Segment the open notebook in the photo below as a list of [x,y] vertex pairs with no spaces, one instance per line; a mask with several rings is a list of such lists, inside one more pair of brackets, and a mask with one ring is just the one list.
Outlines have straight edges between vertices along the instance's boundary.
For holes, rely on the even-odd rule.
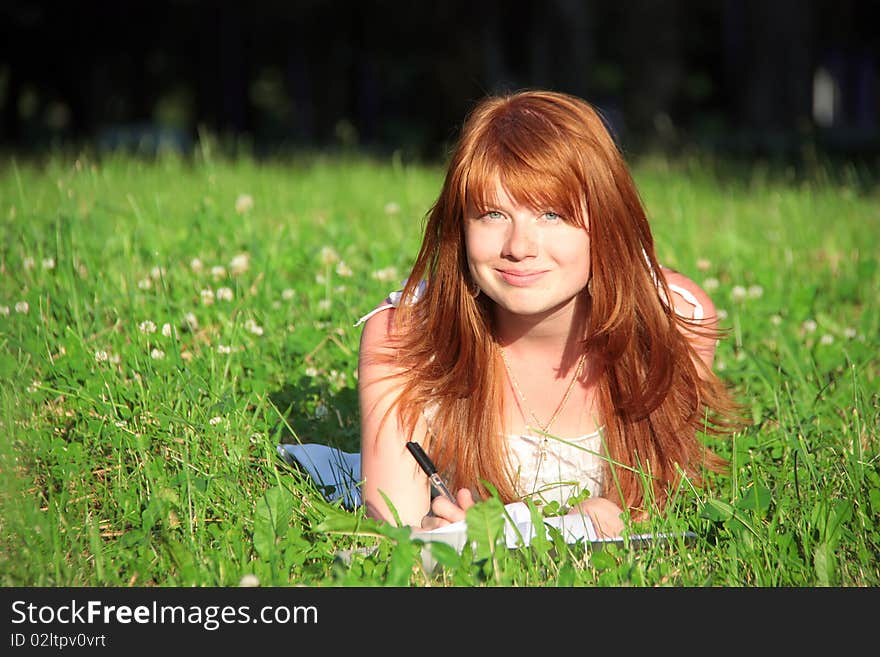
[[[277,447],[278,454],[289,464],[301,466],[317,484],[328,501],[342,500],[345,507],[353,510],[363,502],[359,488],[360,476],[360,454],[348,453],[332,447],[316,444],[284,444]],[[581,514],[573,514],[543,518],[543,527],[537,528],[532,521],[528,506],[521,502],[506,504],[505,542],[508,548],[528,547],[538,531],[543,531],[545,537],[549,537],[551,527],[558,530],[568,544],[572,544],[583,541],[594,549],[611,543],[624,544],[624,538],[599,538],[589,518]],[[464,520],[432,530],[414,530],[410,537],[426,542],[443,542],[461,552],[467,541],[467,526]],[[628,536],[629,546],[636,547],[657,539],[668,540],[672,535],[638,534]],[[428,570],[435,565],[428,549],[422,552],[423,564]],[[345,551],[339,555],[345,560],[350,559],[351,551]],[[695,538],[694,534],[688,532],[683,535],[685,539]]]

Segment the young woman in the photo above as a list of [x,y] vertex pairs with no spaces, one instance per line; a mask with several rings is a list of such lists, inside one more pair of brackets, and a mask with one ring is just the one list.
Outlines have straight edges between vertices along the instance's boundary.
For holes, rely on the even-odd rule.
[[[369,516],[428,529],[465,518],[466,509],[489,494],[488,481],[505,503],[530,498],[541,504],[555,500],[572,513],[587,513],[600,535],[619,535],[624,508],[638,517],[664,505],[670,488],[684,476],[698,485],[703,468],[718,470],[725,463],[701,443],[699,431],[713,437],[733,430],[735,405],[711,369],[717,337],[713,303],[692,280],[657,263],[650,228],[631,175],[597,112],[582,99],[549,91],[529,91],[483,99],[468,116],[451,159],[440,195],[430,212],[421,248],[406,284],[369,315],[362,331],[359,364],[363,496]],[[431,495],[431,485],[404,444],[420,442],[456,495],[457,503]]]

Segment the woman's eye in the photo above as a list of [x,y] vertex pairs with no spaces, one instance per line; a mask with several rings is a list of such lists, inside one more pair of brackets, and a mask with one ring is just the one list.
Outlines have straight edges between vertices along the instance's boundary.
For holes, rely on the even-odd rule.
[[553,221],[553,222],[561,220],[561,216],[557,213],[550,211],[544,212],[544,218],[549,221]]
[[491,220],[499,220],[503,218],[502,212],[496,211],[488,211],[482,216],[485,218]]

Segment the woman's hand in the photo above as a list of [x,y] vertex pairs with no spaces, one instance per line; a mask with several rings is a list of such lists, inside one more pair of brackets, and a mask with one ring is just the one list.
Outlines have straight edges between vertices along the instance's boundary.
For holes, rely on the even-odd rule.
[[474,505],[474,500],[470,489],[463,488],[458,490],[456,496],[458,504],[457,506],[441,494],[432,500],[430,512],[422,518],[421,528],[428,530],[435,529],[451,523],[460,521],[465,519],[467,509]]
[[622,510],[616,504],[602,497],[589,498],[570,511],[569,513],[583,513],[589,517],[597,533],[599,538],[613,538],[621,536],[624,526],[621,516]]

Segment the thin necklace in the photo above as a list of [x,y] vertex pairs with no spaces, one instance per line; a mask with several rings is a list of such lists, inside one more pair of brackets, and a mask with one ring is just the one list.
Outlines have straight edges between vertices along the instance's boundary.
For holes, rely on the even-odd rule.
[[543,425],[529,406],[524,394],[512,372],[507,357],[503,348],[500,349],[503,362],[510,381],[521,400],[522,404],[520,410],[526,420],[523,409],[527,409],[529,413],[539,429],[544,433],[549,433],[550,428],[563,409],[571,394],[575,384],[580,376],[586,358],[586,354],[582,354],[578,360],[574,375],[563,396],[547,424]]

